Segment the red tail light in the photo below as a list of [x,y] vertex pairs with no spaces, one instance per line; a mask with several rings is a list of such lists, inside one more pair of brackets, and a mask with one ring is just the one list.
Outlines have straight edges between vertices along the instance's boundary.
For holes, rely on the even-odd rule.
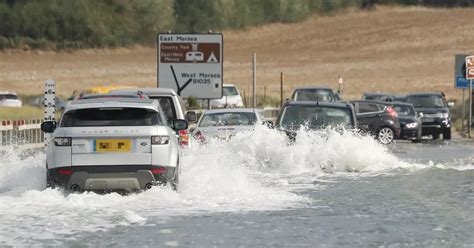
[[181,130],[178,132],[179,136],[179,144],[182,145],[188,145],[189,141],[189,134],[188,130]]
[[72,170],[60,169],[59,168],[58,173],[61,175],[69,175],[73,174],[73,171]]
[[155,168],[150,171],[154,174],[166,174],[166,168],[164,167],[158,167],[160,168]]
[[391,106],[387,107],[387,111],[392,118],[397,118],[398,116],[397,112],[391,107],[389,107]]

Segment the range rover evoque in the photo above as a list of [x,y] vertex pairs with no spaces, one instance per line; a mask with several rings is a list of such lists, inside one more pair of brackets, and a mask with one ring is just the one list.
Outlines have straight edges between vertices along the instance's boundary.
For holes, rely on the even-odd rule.
[[50,121],[42,123],[41,128],[45,133],[52,133],[52,138],[47,147],[47,157],[46,162],[48,187],[59,187],[73,191],[97,191],[101,192],[120,191],[128,192],[147,189],[157,185],[170,183],[175,189],[178,183],[181,159],[181,154],[175,130],[186,130],[188,123],[184,120],[172,120],[171,126],[167,124],[167,120],[157,100],[142,99],[112,98],[110,99],[94,99],[73,101],[68,104],[63,115],[58,123]]

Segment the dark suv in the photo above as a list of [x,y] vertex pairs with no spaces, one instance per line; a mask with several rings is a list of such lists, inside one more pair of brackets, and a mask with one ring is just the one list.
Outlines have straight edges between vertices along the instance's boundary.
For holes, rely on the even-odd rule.
[[377,140],[383,144],[390,144],[394,139],[398,139],[400,132],[400,125],[397,112],[390,106],[387,106],[386,103],[371,101],[350,101],[354,106],[355,111],[360,130],[367,132],[375,136]]
[[297,130],[303,127],[312,130],[322,129],[326,127],[342,127],[346,129],[355,129],[357,126],[357,122],[353,108],[350,104],[344,103],[320,102],[313,102],[307,101],[305,102],[289,101],[282,106],[275,124],[275,128],[285,132],[291,140],[295,140],[296,132]]
[[414,105],[416,111],[422,118],[422,135],[431,135],[434,139],[438,139],[441,133],[443,135],[443,139],[447,140],[451,139],[451,118],[448,106],[442,94],[435,92],[433,93],[418,93],[410,94],[406,96],[406,101]]

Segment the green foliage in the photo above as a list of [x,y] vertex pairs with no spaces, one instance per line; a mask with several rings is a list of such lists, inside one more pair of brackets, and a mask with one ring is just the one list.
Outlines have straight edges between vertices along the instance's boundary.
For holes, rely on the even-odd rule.
[[474,0],[99,0],[0,0],[0,48],[20,48],[59,49],[97,47],[112,47],[138,43],[145,44],[154,44],[157,33],[170,31],[177,32],[195,32],[220,31],[226,28],[243,28],[271,22],[294,22],[302,20],[313,14],[327,14],[340,9],[350,7],[356,7],[369,8],[375,4],[395,4],[441,6],[467,6],[474,5]]

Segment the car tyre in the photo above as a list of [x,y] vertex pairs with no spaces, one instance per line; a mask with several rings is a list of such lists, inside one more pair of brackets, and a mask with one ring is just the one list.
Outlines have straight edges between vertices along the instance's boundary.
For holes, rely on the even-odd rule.
[[377,137],[377,138],[379,141],[381,143],[385,145],[392,143],[395,137],[395,133],[393,129],[389,127],[382,127],[379,131]]
[[451,140],[451,129],[449,128],[447,128],[443,130],[443,139],[446,140]]
[[438,132],[439,133],[434,133],[432,134],[433,140],[435,140],[439,139],[440,133]]

